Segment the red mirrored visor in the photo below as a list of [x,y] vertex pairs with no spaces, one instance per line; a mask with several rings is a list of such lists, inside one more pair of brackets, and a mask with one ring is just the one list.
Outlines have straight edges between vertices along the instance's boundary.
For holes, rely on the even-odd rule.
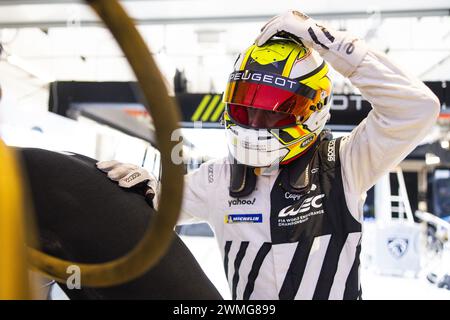
[[292,125],[296,123],[296,119],[295,116],[286,113],[276,112],[259,109],[238,105],[228,104],[227,109],[230,117],[236,122],[242,125],[251,127],[256,128],[280,128]]
[[229,104],[249,106],[255,108],[278,112],[282,112],[292,114],[295,116],[301,116],[308,112],[316,95],[317,91],[293,79],[288,78],[268,73],[245,70],[246,71],[238,71],[231,74],[224,97],[224,102]]

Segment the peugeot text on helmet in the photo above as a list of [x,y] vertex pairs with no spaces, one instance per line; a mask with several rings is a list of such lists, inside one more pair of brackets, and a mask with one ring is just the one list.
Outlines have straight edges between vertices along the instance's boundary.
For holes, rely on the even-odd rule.
[[[227,142],[231,155],[240,163],[255,167],[262,167],[286,164],[300,156],[314,144],[329,118],[332,83],[329,77],[329,67],[317,53],[293,41],[284,39],[269,40],[265,45],[260,47],[253,45],[240,55],[235,64],[234,69],[230,76],[224,96],[226,110],[224,114]],[[265,126],[257,127],[251,120],[255,117],[262,117],[271,121],[263,121]]]

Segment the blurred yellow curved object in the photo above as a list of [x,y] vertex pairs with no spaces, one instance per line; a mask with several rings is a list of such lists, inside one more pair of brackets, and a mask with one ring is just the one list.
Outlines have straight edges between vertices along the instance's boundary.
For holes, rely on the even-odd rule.
[[25,229],[26,229],[24,216],[23,197],[21,189],[21,179],[17,162],[14,154],[0,139],[0,163],[2,170],[0,177],[0,299],[27,299],[31,298],[28,282]]
[[[169,96],[161,75],[145,43],[133,23],[117,0],[87,0],[113,34],[128,60],[139,82],[147,102],[147,108],[153,119],[161,155],[162,177],[162,187],[158,213],[154,216],[142,239],[133,250],[126,255],[113,261],[97,264],[85,264],[63,260],[46,254],[32,248],[28,248],[28,256],[31,267],[41,273],[60,282],[64,282],[72,274],[68,272],[74,264],[81,269],[81,286],[98,287],[114,286],[136,279],[156,264],[165,253],[171,243],[174,226],[177,220],[181,205],[184,172],[182,164],[176,165],[171,159],[171,153],[177,142],[171,139],[172,132],[177,129],[180,117],[175,103]],[[9,170],[2,169],[2,173],[8,171],[10,176],[3,179],[0,191],[1,219],[0,239],[10,239],[2,243],[8,244],[7,256],[1,256],[9,261],[1,271],[0,288],[6,292],[5,298],[16,299],[29,297],[27,285],[26,267],[26,258],[23,248],[25,242],[24,237],[23,203],[21,197],[19,172],[9,149],[2,144],[0,151],[0,163],[3,168],[13,168]],[[6,288],[4,281],[9,277]]]

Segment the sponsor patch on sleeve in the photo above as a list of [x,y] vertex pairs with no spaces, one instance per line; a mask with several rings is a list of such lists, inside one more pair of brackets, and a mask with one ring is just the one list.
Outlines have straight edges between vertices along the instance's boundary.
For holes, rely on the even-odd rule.
[[225,224],[242,223],[261,223],[263,222],[263,218],[261,213],[257,213],[259,214],[233,214],[225,215],[224,220]]

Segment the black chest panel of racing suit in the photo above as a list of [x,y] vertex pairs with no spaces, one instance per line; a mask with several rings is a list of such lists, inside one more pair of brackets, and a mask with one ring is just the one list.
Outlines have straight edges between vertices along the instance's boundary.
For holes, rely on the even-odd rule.
[[[347,264],[346,268],[350,270],[346,276],[343,299],[361,299],[361,292],[359,282],[359,255],[361,248],[360,240],[356,245],[356,251],[354,256],[351,260],[340,258],[349,234],[361,234],[361,223],[354,218],[348,208],[345,197],[339,155],[340,137],[339,139],[318,141],[308,153],[291,163],[282,167],[270,193],[271,206],[270,213],[270,219],[271,245],[290,243],[299,243],[291,262],[279,294],[279,299],[294,299],[297,291],[303,278],[309,276],[305,272],[308,259],[315,239],[324,236],[329,236],[329,242],[321,266],[321,270],[314,292],[313,299],[328,299],[335,277],[341,264]],[[231,171],[230,196],[237,197],[248,196],[252,191],[257,177],[252,176],[253,170],[244,166],[238,167],[234,166]],[[236,190],[237,186],[241,189],[241,193]]]

